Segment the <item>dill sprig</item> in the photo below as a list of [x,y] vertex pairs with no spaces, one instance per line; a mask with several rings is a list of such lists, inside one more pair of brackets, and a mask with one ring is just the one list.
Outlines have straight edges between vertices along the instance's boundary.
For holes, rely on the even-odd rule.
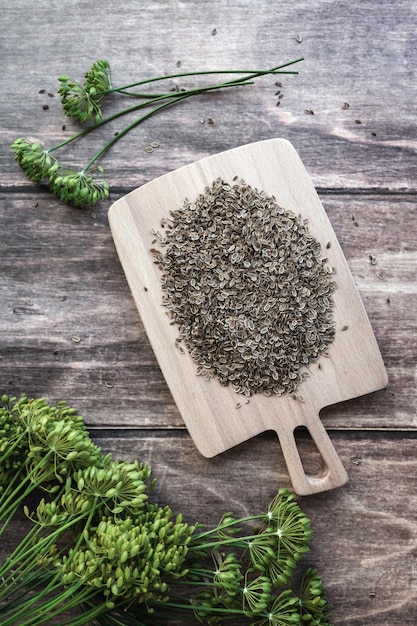
[[[18,163],[30,180],[38,184],[46,183],[54,194],[66,203],[80,208],[92,205],[109,197],[109,185],[102,176],[103,167],[97,168],[100,176],[96,177],[91,173],[97,161],[118,141],[142,122],[171,105],[177,104],[187,98],[222,89],[252,85],[255,79],[265,75],[286,74],[297,74],[298,72],[289,68],[303,59],[300,58],[266,70],[210,70],[179,73],[148,78],[122,86],[113,86],[110,65],[107,60],[97,60],[85,74],[83,84],[68,76],[62,75],[57,78],[60,84],[58,91],[65,115],[73,118],[82,124],[93,122],[74,135],[54,146],[46,149],[40,142],[21,137],[15,140],[10,146]],[[93,131],[118,118],[138,111],[148,107],[148,112],[141,115],[110,139],[104,145],[81,170],[77,170],[60,162],[52,153],[75,141],[83,138]],[[159,93],[142,93],[132,89],[181,78],[187,78],[208,75],[229,75],[228,80],[211,84],[186,88],[174,87]],[[114,93],[141,101],[103,119],[103,105]]]
[[[154,483],[149,465],[135,461],[116,460],[93,443],[81,417],[63,402],[51,406],[45,399],[11,398],[2,396],[0,408],[0,532],[13,540],[12,519],[22,509],[30,526],[25,537],[17,543],[0,567],[0,621],[3,626],[36,626],[51,622],[79,626],[93,622],[102,625],[161,626],[177,620],[208,624],[222,624],[232,620],[253,626],[280,626],[288,624],[330,626],[329,607],[321,578],[315,570],[308,567],[297,586],[299,562],[309,549],[312,533],[309,519],[301,509],[293,494],[282,488],[271,501],[266,512],[237,519],[228,511],[214,528],[206,529],[200,524],[190,524],[168,506],[150,501],[150,492]],[[73,617],[63,617],[69,611]]]

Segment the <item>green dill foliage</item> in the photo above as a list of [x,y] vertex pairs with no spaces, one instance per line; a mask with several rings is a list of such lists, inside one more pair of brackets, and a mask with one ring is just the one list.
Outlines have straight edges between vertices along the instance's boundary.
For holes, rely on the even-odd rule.
[[281,626],[290,625],[331,626],[328,604],[320,575],[310,567],[299,573],[299,562],[309,549],[312,533],[310,522],[291,493],[282,488],[273,499],[265,512],[237,520],[231,512],[224,513],[217,526],[208,530],[200,524],[189,524],[169,507],[150,501],[150,494],[154,483],[149,465],[136,461],[116,460],[94,444],[81,417],[63,402],[51,406],[45,399],[13,398],[2,396],[0,410],[0,535],[13,542],[13,518],[21,510],[26,515],[29,526],[26,536],[16,544],[0,567],[0,623],[4,626],[34,626],[51,623],[81,626],[85,624],[145,626],[169,624],[174,621],[195,624],[215,624],[232,623],[250,626]]
[[[216,90],[251,85],[256,78],[271,74],[297,74],[297,72],[287,68],[302,60],[301,58],[266,70],[216,70],[179,73],[148,78],[123,86],[113,86],[110,65],[107,60],[97,60],[85,74],[83,84],[69,76],[63,75],[58,77],[62,108],[65,115],[77,120],[83,127],[80,131],[56,145],[46,149],[40,142],[21,137],[15,140],[10,146],[18,163],[30,180],[39,184],[46,184],[55,195],[65,203],[80,208],[93,205],[109,196],[109,184],[101,177],[96,178],[89,173],[95,163],[121,138],[147,119],[165,108],[189,97],[200,95]],[[59,162],[51,153],[87,136],[91,132],[127,114],[131,114],[141,110],[139,117],[109,139],[84,167],[79,170]],[[140,92],[134,89],[176,79],[203,76],[213,74],[227,74],[234,76],[225,81],[201,86],[179,87],[170,83],[166,91],[156,92]],[[117,92],[118,102],[122,96],[136,103],[103,118],[103,106]],[[99,167],[100,174],[104,171]]]

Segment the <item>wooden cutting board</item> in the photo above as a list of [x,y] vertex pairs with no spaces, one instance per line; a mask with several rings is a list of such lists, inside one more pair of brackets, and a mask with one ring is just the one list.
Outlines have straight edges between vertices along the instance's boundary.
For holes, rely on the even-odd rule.
[[[133,191],[113,204],[109,211],[109,220],[116,247],[128,282],[147,334],[167,383],[191,436],[203,456],[212,457],[266,430],[277,431],[295,493],[307,495],[343,485],[349,478],[319,418],[319,412],[324,407],[381,389],[387,384],[386,371],[371,327],[342,251],[308,174],[292,145],[286,140],[272,139],[243,146],[206,158],[167,174]],[[219,177],[230,183],[236,175],[247,184],[275,197],[279,205],[307,219],[310,232],[321,244],[329,265],[335,268],[334,318],[336,323],[336,336],[329,348],[329,356],[320,360],[320,369],[315,363],[310,367],[309,376],[297,389],[304,401],[295,400],[288,394],[277,396],[253,395],[248,403],[229,386],[224,388],[215,378],[209,381],[196,374],[196,364],[186,351],[182,352],[176,347],[177,327],[169,324],[166,307],[162,305],[161,273],[151,252],[153,235],[151,230],[160,229],[161,220],[182,205],[185,198],[193,200]],[[318,476],[306,475],[293,432],[298,426],[307,428],[324,461],[324,471]]]

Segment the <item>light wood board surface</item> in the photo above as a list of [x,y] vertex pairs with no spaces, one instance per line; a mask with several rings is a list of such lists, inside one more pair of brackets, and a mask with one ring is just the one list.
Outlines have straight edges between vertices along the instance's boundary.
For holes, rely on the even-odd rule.
[[[292,145],[287,140],[273,139],[239,147],[186,166],[146,184],[115,203],[109,210],[109,220],[118,253],[143,323],[164,376],[191,435],[204,456],[214,456],[266,430],[275,430],[279,437],[296,492],[305,495],[345,484],[347,477],[330,441],[319,422],[319,412],[323,407],[380,389],[386,385],[387,377],[380,353],[366,313],[336,237],[306,170]],[[169,219],[171,213],[183,205],[185,199],[195,200],[218,177],[231,184],[236,176],[247,184],[274,197],[279,205],[308,221],[309,231],[320,243],[335,274],[334,314],[336,335],[321,368],[311,364],[308,378],[300,384],[296,401],[287,393],[279,397],[255,393],[247,404],[230,386],[221,386],[216,378],[208,382],[203,376],[196,376],[196,364],[187,351],[180,351],[176,345],[178,326],[169,324],[167,309],[162,306],[161,272],[152,253],[154,234],[163,220]],[[321,476],[310,477],[305,474],[294,441],[293,430],[301,426],[306,426],[325,460],[326,470]]]

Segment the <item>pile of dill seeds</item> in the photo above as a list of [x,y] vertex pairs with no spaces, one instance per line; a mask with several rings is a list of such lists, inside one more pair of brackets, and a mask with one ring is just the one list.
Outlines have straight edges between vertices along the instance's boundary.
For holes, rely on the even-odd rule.
[[179,327],[178,346],[184,345],[197,365],[197,374],[203,374],[208,378],[217,377],[222,385],[232,384],[235,391],[248,396],[261,392],[267,395],[288,393],[294,395],[300,382],[308,375],[308,366],[318,360],[334,339],[333,302],[332,295],[336,286],[332,279],[333,270],[322,257],[320,244],[309,231],[306,220],[279,206],[274,198],[234,177],[232,185],[217,178],[193,203],[187,199],[161,225],[164,231],[152,230],[161,247],[152,249],[155,262],[160,266],[164,305],[168,308],[171,322]]

